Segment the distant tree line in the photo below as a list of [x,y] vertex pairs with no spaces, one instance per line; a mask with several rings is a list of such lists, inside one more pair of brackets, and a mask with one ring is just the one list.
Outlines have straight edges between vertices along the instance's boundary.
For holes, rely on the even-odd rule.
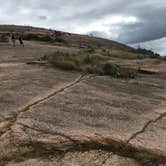
[[145,55],[149,55],[150,58],[159,58],[160,56],[160,54],[156,53],[151,50],[149,50],[144,48],[138,47],[140,48],[135,49],[134,48],[132,52],[141,54]]

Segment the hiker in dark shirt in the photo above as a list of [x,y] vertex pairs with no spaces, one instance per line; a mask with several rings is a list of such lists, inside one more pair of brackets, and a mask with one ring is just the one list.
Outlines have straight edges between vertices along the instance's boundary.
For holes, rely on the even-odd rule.
[[16,39],[14,34],[12,32],[11,38],[13,45],[14,48],[15,46],[15,41]]
[[20,45],[22,45],[24,47],[23,39],[21,35],[19,35],[18,39],[20,43]]

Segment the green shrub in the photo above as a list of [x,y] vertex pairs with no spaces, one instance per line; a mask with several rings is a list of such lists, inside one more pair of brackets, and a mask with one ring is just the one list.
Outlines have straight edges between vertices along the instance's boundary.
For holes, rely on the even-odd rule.
[[128,68],[124,67],[120,68],[120,77],[123,78],[128,78],[133,79],[137,77],[138,73],[139,72],[135,69]]
[[48,35],[32,34],[27,34],[23,36],[23,39],[26,40],[30,40],[39,41],[50,42],[54,42],[54,40]]
[[138,72],[134,71],[129,70],[128,72],[128,76],[126,77],[131,78],[133,79],[137,77],[137,73]]
[[93,62],[92,56],[88,55],[84,55],[83,60],[84,63],[88,64],[92,63],[92,60]]
[[151,55],[150,54],[150,58],[159,58],[161,56],[159,54],[155,53]]
[[146,57],[143,55],[138,55],[137,58],[140,59],[144,59]]
[[40,41],[53,43],[56,42],[60,42],[64,43],[65,41],[63,38],[59,37],[59,36],[55,38],[55,39],[48,35],[34,34],[25,34],[23,37],[24,40],[27,40]]
[[104,52],[108,51],[104,48],[102,48],[102,52],[106,53]]
[[92,47],[88,46],[89,47],[86,47],[84,51],[88,53],[94,53],[95,51],[96,50]]
[[74,55],[66,53],[60,52],[56,52],[52,54],[45,56],[42,58],[39,59],[41,60],[48,61],[48,63],[55,67],[60,68],[66,70],[73,70],[80,71],[84,73],[88,73],[102,75],[110,75],[117,78],[121,77],[122,78],[134,78],[137,76],[137,72],[131,69],[127,69],[127,68],[124,69],[120,67],[120,66],[116,64],[108,63],[104,64],[104,62],[108,60],[108,59],[104,57],[104,59],[101,55],[95,54],[81,54],[81,51],[79,55]]
[[66,42],[63,38],[59,37],[56,37],[54,40],[54,42],[65,43]]
[[118,65],[109,63],[106,63],[103,67],[104,74],[109,75],[116,76],[114,77],[119,77],[120,75],[120,67]]
[[137,53],[145,55],[147,55],[151,58],[159,58],[160,56],[160,55],[156,53],[151,50],[150,50],[143,48],[140,48],[136,49],[132,49],[131,52]]
[[46,35],[42,36],[39,36],[38,39],[40,41],[49,42],[53,42],[53,40],[50,36]]
[[156,166],[157,164],[156,160],[155,160],[154,156],[151,155],[145,152],[141,152],[143,153],[137,153],[135,157],[136,157],[136,158],[139,162],[141,164],[145,166]]
[[130,78],[132,79],[137,77],[137,71],[133,69],[123,68],[122,68],[116,64],[114,64],[108,63],[103,66],[103,71],[105,75],[110,75],[116,77],[126,78]]

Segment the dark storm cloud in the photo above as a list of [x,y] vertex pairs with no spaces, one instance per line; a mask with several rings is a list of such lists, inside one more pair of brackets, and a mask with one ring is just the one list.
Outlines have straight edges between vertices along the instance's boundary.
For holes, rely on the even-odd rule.
[[[132,23],[125,24],[123,23],[119,23],[115,25],[110,25],[110,30],[111,32],[114,27],[117,28],[118,26],[119,32],[118,30],[119,35],[118,40],[127,43],[132,43],[148,41],[158,39],[166,36],[166,20],[165,22],[166,16],[166,3],[162,0],[158,0],[155,4],[153,0],[151,1],[141,1],[137,2],[128,0],[129,1],[125,1],[125,3],[121,3],[116,4],[116,8],[110,6],[106,6],[103,10],[99,10],[99,9],[91,13],[91,12],[85,14],[83,15],[82,13],[81,18],[87,19],[86,18],[90,20],[96,19],[108,14],[115,15],[134,16],[139,19],[139,22],[134,24]],[[101,35],[102,37],[104,32],[94,32],[99,36]],[[79,19],[79,16],[77,16],[77,19]]]
[[148,41],[158,39],[166,36],[166,21],[165,23],[166,14],[165,9],[166,11],[166,7],[161,7],[159,8],[153,8],[149,10],[149,13],[146,9],[142,8],[140,14],[138,13],[136,16],[140,19],[140,23],[124,25],[119,25],[121,28],[121,32],[118,39],[124,42],[132,43]]
[[[166,36],[166,20],[165,22],[166,14],[166,4],[165,0],[141,0],[137,1],[129,0],[93,0],[89,1],[81,0],[47,0],[49,1],[41,0],[6,0],[4,1],[0,0],[0,23],[5,24],[28,24],[36,26],[40,26],[74,32],[79,33],[90,33],[98,36],[105,37],[121,41],[127,43],[132,43],[143,42],[147,41],[161,38]],[[120,16],[124,19],[119,19],[122,21],[115,21],[111,22],[114,16]],[[136,18],[136,22],[124,21],[131,17]],[[107,18],[110,17],[110,20]],[[103,24],[103,20],[105,20]]]

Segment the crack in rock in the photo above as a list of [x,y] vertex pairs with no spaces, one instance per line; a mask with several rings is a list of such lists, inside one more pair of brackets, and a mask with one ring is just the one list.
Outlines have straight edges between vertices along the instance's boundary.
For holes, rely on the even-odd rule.
[[[40,99],[35,101],[31,104],[22,109],[17,112],[16,113],[15,118],[14,116],[10,125],[9,130],[11,130],[11,128],[17,120],[17,117],[21,114],[19,113],[25,112],[29,110],[31,110],[32,106],[33,108],[34,106],[39,104],[50,98],[59,93],[62,92],[67,89],[75,85],[76,84],[81,82],[82,81],[87,80],[94,77],[95,76],[90,75],[86,76],[88,75],[82,75],[74,81],[70,83],[64,87],[51,93],[48,95]],[[7,129],[6,133],[8,131]]]
[[101,165],[102,166],[104,166],[107,162],[112,156],[114,154],[110,153],[106,159],[105,158]]
[[150,124],[155,123],[160,120],[164,117],[166,116],[166,113],[162,113],[164,114],[160,114],[160,116],[155,119],[148,121],[143,127],[140,131],[138,131],[131,136],[128,140],[127,143],[130,143],[131,140],[135,138],[139,135],[145,132],[145,131],[149,126]]
[[74,143],[77,141],[71,138],[71,137],[59,132],[51,132],[39,129],[31,127],[27,125],[20,123],[17,124],[20,125],[26,128],[40,132],[44,134],[46,134],[57,135],[65,138]]

